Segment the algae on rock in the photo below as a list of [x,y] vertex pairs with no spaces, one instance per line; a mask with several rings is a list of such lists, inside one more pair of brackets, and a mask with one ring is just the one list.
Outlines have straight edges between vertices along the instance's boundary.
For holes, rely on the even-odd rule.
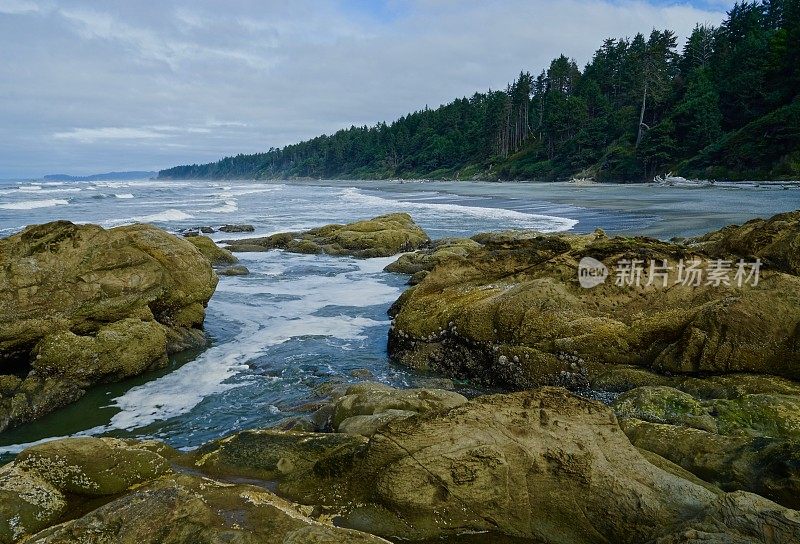
[[348,255],[360,258],[387,257],[406,251],[412,251],[421,247],[429,242],[428,236],[413,220],[408,213],[394,213],[344,225],[333,224],[320,227],[301,233],[281,233],[262,238],[253,238],[223,241],[229,244],[228,249],[232,251],[267,251],[273,249],[282,249],[290,252],[312,254]]
[[167,355],[184,349],[202,347],[207,343],[202,328],[206,305],[219,281],[209,262],[193,244],[150,225],[131,225],[107,230],[95,225],[76,225],[64,220],[26,228],[18,234],[0,240],[0,419],[0,430],[32,420],[80,398],[88,387],[99,382],[119,380],[167,364]]

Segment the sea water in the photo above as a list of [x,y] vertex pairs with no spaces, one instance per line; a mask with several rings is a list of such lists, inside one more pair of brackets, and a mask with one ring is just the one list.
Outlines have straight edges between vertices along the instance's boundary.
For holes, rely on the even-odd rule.
[[[31,443],[54,437],[88,434],[161,439],[180,449],[192,448],[233,431],[271,426],[307,410],[303,407],[315,399],[315,387],[329,381],[357,381],[365,376],[399,387],[426,386],[433,377],[391,364],[387,357],[388,307],[404,290],[407,277],[382,271],[394,258],[361,260],[321,255],[301,255],[276,251],[238,255],[251,275],[222,278],[208,308],[205,326],[212,342],[208,349],[174,356],[169,367],[119,383],[94,387],[78,402],[30,424],[0,434],[0,452],[13,453]],[[599,227],[610,233],[644,234],[660,238],[694,235],[729,224],[800,208],[800,189],[741,185],[693,189],[639,186],[604,186],[578,187],[566,184],[452,182],[410,183],[383,181],[361,182],[331,182],[169,181],[143,180],[128,182],[7,182],[0,185],[0,236],[10,235],[27,225],[62,219],[111,227],[139,222],[151,223],[174,232],[191,227],[249,223],[257,229],[245,235],[213,233],[215,240],[302,230],[330,223],[340,223],[406,210],[434,238],[505,229],[533,229],[545,232],[589,232]],[[467,382],[456,386],[469,395],[482,392]]]

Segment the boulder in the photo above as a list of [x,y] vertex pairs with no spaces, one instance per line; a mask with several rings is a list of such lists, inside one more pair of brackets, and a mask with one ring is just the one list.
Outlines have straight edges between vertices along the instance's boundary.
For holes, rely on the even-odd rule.
[[[552,384],[585,389],[612,365],[645,369],[661,375],[669,373],[687,375],[754,373],[800,380],[800,278],[779,268],[763,267],[757,285],[750,281],[739,286],[732,271],[729,285],[703,282],[698,286],[679,283],[678,261],[700,260],[706,279],[714,259],[698,245],[685,245],[638,237],[608,237],[601,231],[586,235],[509,232],[473,236],[473,241],[480,245],[438,262],[419,284],[406,291],[389,311],[395,319],[390,330],[389,349],[393,360],[416,368],[434,370],[456,378],[475,379],[513,389]],[[664,262],[673,267],[662,277],[643,272],[640,286],[618,285],[615,273],[619,261]],[[578,282],[579,261],[588,256],[601,262],[611,273],[607,281],[588,290]]]
[[14,461],[14,465],[23,470],[38,474],[42,479],[62,492],[84,496],[102,496],[120,493],[135,485],[151,480],[171,472],[170,465],[162,455],[136,443],[110,438],[79,437],[56,440],[33,446],[20,453]]
[[61,492],[34,472],[29,472],[12,463],[0,468],[0,543],[9,544],[17,541],[55,523],[66,511],[67,501]]
[[273,249],[282,249],[290,252],[311,254],[350,255],[358,258],[387,257],[406,251],[412,251],[428,243],[429,239],[425,233],[413,220],[410,215],[403,213],[395,213],[344,225],[334,224],[313,229],[300,233],[281,233],[262,238],[253,238],[225,241],[231,251],[267,251]]
[[210,261],[213,266],[228,265],[237,263],[238,259],[229,251],[216,245],[212,238],[197,235],[187,239]]
[[713,432],[717,432],[717,422],[709,413],[702,403],[689,394],[670,387],[662,386],[642,386],[620,395],[614,402],[612,407],[619,418],[635,418],[651,422],[683,425]]
[[366,440],[360,437],[345,435],[273,430],[250,430],[240,432],[203,446],[194,453],[192,465],[209,475],[224,475],[229,474],[264,480],[276,480],[284,478],[292,473],[311,470],[320,460],[332,457],[338,459],[351,458],[366,445]]
[[229,233],[254,232],[256,228],[252,225],[246,224],[227,224],[219,228],[219,231]]
[[692,245],[717,258],[754,260],[758,257],[767,267],[795,275],[800,275],[800,210],[779,214],[768,219],[754,219],[740,226],[732,225],[687,242]]
[[743,490],[759,494],[787,507],[800,508],[800,446],[797,441],[764,437],[728,436],[683,426],[648,422],[635,419],[625,419],[620,422],[623,430],[635,446],[662,456],[706,481],[728,491]]
[[217,274],[225,276],[242,276],[249,275],[249,269],[242,265],[235,265],[233,266],[228,266],[217,270]]
[[726,535],[746,530],[758,534],[760,517],[769,510],[786,514],[785,536],[773,542],[789,542],[800,526],[795,513],[758,497],[723,516],[715,507],[722,492],[687,475],[663,459],[654,465],[622,434],[612,411],[598,402],[583,399],[557,388],[543,388],[526,392],[480,397],[446,411],[433,412],[394,422],[372,436],[367,447],[355,456],[350,470],[329,474],[316,470],[280,483],[279,490],[301,502],[337,509],[343,526],[411,540],[451,538],[466,533],[482,533],[485,542],[511,537],[539,542],[578,543],[637,543],[655,540],[685,520],[697,520],[698,525],[712,522]]
[[479,248],[480,244],[468,238],[446,238],[431,242],[430,246],[413,252],[402,255],[395,261],[386,266],[384,270],[388,272],[406,274],[411,276],[408,284],[415,285],[425,278],[430,271],[439,263],[454,257],[466,257],[470,251]]
[[[448,409],[466,403],[467,399],[458,393],[439,389],[395,389],[379,383],[369,382],[364,382],[349,388],[344,396],[338,398],[335,402],[332,424],[334,429],[339,430],[341,423],[356,416],[371,416],[385,413],[390,410],[419,413]],[[376,423],[380,420],[371,420]]]
[[33,535],[27,542],[33,544],[212,544],[224,542],[247,544],[263,543],[290,544],[318,543],[323,544],[387,544],[385,540],[365,533],[339,528],[310,519],[303,510],[262,488],[245,485],[232,485],[190,475],[178,475],[159,479],[100,507],[80,518],[57,525]]
[[131,225],[107,230],[95,225],[75,225],[65,220],[31,227],[0,241],[0,408],[0,430],[29,421],[76,400],[93,384],[103,381],[114,381],[165,365],[169,354],[183,349],[202,347],[206,342],[202,327],[206,305],[218,281],[208,261],[192,243],[149,225]]
[[[700,378],[674,379],[676,387],[684,387],[706,396],[703,401],[675,388],[663,386],[644,386],[633,389],[619,396],[612,405],[633,444],[664,457],[702,478],[726,490],[745,490],[761,494],[781,504],[795,508],[800,507],[800,403],[800,396],[784,394],[793,390],[789,387],[780,388],[780,381],[743,380],[738,389],[719,388],[731,377],[711,377],[705,387],[699,387]],[[770,383],[781,393],[776,394],[747,392],[760,391]],[[725,398],[711,398],[711,393]]]
[[390,423],[406,419],[410,417],[416,416],[418,412],[407,410],[388,409],[379,413],[368,415],[358,415],[349,417],[340,422],[336,432],[370,437]]

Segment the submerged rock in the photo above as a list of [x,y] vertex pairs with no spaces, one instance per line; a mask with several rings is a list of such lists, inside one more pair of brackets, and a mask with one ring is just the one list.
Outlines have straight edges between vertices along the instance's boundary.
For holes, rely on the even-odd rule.
[[227,224],[219,228],[219,231],[229,233],[254,232],[256,228],[252,225],[246,224]]
[[62,221],[31,227],[0,241],[0,408],[0,430],[32,420],[80,398],[88,387],[98,382],[118,380],[166,365],[168,354],[185,349],[204,346],[206,341],[202,328],[206,305],[218,281],[208,261],[193,244],[149,225],[133,225],[106,230],[96,225],[77,225]]
[[349,255],[359,258],[384,257],[391,256],[404,251],[412,251],[428,243],[429,239],[423,230],[405,213],[394,213],[344,225],[332,224],[300,233],[282,233],[262,238],[253,238],[225,241],[231,251],[267,251],[273,249],[282,249],[290,252],[312,254]]
[[240,276],[249,275],[250,272],[249,269],[242,265],[236,265],[232,266],[228,266],[223,268],[218,269],[217,272],[219,275],[230,276]]
[[[661,373],[701,374],[762,373],[798,380],[800,371],[800,277],[775,268],[763,268],[757,285],[745,282],[740,289],[730,273],[731,285],[704,282],[697,286],[679,283],[677,262],[701,259],[707,275],[711,260],[699,245],[688,246],[644,238],[610,238],[600,231],[587,235],[542,235],[532,232],[483,234],[472,238],[480,246],[438,261],[419,284],[406,291],[389,311],[396,318],[390,331],[389,348],[393,359],[409,366],[439,371],[451,376],[477,379],[517,389],[549,383],[584,389],[612,365],[627,365]],[[663,277],[648,278],[649,270],[643,272],[640,286],[618,285],[613,274],[619,261],[671,262],[673,268]],[[582,288],[578,281],[578,263],[587,255],[603,263],[612,274],[606,282],[591,289]],[[776,228],[781,222],[775,219],[767,223]]]

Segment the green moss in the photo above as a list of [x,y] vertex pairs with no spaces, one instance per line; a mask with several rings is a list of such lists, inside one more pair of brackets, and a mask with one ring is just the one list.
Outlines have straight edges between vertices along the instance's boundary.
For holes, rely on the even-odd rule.
[[209,261],[213,265],[233,264],[238,262],[238,259],[228,250],[217,246],[211,238],[203,236],[193,236],[187,238]]

